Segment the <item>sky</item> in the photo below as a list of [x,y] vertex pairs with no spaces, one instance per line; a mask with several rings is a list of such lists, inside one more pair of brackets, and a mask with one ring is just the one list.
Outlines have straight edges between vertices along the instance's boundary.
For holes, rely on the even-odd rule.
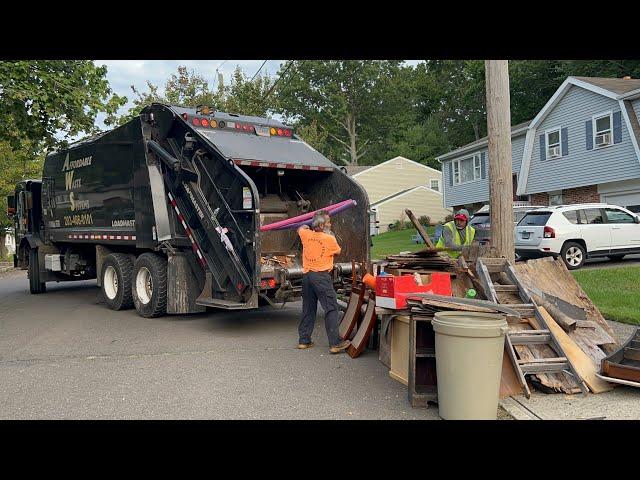
[[[163,92],[165,83],[171,74],[176,73],[179,66],[184,66],[205,77],[214,88],[218,85],[216,70],[223,74],[224,81],[227,83],[236,67],[239,66],[248,78],[252,78],[260,68],[265,59],[260,60],[95,60],[94,63],[99,66],[107,65],[107,78],[112,89],[116,94],[128,97],[129,103],[120,109],[119,114],[125,113],[133,104],[134,95],[131,89],[132,84],[139,92],[148,92],[146,80],[159,87],[160,92]],[[260,73],[267,73],[271,76],[276,76],[280,66],[286,60],[267,60]],[[104,125],[105,114],[99,114],[95,123],[102,129],[110,128]],[[415,65],[422,60],[407,60],[406,64]]]

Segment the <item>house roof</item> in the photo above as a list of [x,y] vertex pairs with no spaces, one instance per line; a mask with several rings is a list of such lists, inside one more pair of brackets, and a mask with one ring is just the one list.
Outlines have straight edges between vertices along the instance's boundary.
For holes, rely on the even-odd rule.
[[[452,151],[435,158],[441,162],[446,159],[453,157],[471,150],[473,150],[488,143],[488,135],[482,138],[458,148],[458,149]],[[520,135],[526,133],[527,128],[531,121],[527,121],[516,125],[511,127],[511,133],[512,137]]]
[[422,185],[413,187],[408,188],[382,198],[378,201],[374,202],[369,206],[373,207],[378,206],[396,198],[420,189],[440,195],[441,197],[442,193]]
[[584,77],[574,76],[575,79],[585,82],[612,92],[618,95],[622,95],[638,89],[640,89],[640,79],[626,78],[588,77]]
[[345,166],[344,168],[349,176],[353,176],[354,174],[359,173],[363,171],[373,167],[372,165],[365,165],[361,166],[357,165],[353,166],[349,165],[350,166]]
[[441,175],[441,171],[433,168],[421,163],[411,160],[401,156],[397,156],[384,162],[368,167],[362,171],[355,172],[350,176],[356,177],[365,171],[369,170],[373,170],[391,162],[398,160],[402,160],[411,164],[414,164],[423,168],[427,170],[430,170],[437,173]]

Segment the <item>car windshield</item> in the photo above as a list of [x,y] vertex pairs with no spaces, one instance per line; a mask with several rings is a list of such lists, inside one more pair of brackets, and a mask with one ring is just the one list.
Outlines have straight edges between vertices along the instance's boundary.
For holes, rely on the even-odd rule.
[[551,212],[528,212],[522,219],[518,224],[518,226],[544,226],[551,215]]
[[475,214],[469,222],[469,225],[473,225],[486,224],[490,222],[490,217],[488,213],[477,213],[479,214]]

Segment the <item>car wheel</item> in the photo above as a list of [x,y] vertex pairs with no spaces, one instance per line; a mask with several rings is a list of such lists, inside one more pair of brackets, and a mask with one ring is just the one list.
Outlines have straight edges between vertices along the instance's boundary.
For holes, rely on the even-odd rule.
[[617,261],[621,260],[626,256],[623,254],[620,254],[616,255],[609,255],[608,258],[613,261]]
[[574,242],[566,242],[563,246],[561,252],[561,256],[565,264],[569,270],[579,269],[583,266],[586,259],[587,253],[585,249],[581,244]]
[[38,249],[30,249],[29,253],[28,274],[30,291],[31,294],[38,294],[46,292],[46,283],[40,281],[40,272],[38,254]]
[[133,263],[131,259],[128,255],[120,253],[112,253],[106,257],[102,267],[101,289],[105,300],[109,308],[115,311],[129,309],[133,306],[132,291],[132,279]]
[[167,306],[167,260],[159,255],[152,253],[146,253],[139,256],[134,264],[133,287],[133,299],[136,310],[140,316],[148,318],[161,316],[166,314]]

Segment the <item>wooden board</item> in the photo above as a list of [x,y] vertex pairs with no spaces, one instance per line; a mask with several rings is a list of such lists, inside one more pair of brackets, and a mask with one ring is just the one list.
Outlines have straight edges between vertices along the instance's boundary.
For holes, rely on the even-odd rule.
[[[618,348],[617,337],[602,315],[566,267],[561,259],[543,258],[519,262],[515,265],[514,269],[519,279],[526,287],[536,289],[554,296],[585,311],[587,320],[594,321],[603,332],[592,329],[588,331],[584,330],[576,335],[578,328],[569,335],[587,354],[595,362],[602,358],[596,351],[597,345],[594,350],[595,341],[601,341],[603,334],[617,341],[614,343],[605,343],[600,346],[606,355],[612,353]],[[599,340],[589,341],[593,338]]]
[[509,357],[509,354],[505,345],[503,356],[501,378],[499,397],[502,398],[514,395],[518,395],[524,393],[524,389],[519,382],[517,374]]
[[405,209],[405,212],[409,218],[416,228],[417,232],[424,240],[426,245],[431,248],[436,248],[428,234],[418,220],[414,215],[410,209]]
[[347,348],[347,352],[351,358],[355,358],[360,355],[365,348],[372,330],[377,321],[377,316],[375,313],[375,295],[371,292],[365,313],[351,344]]
[[601,393],[612,390],[613,386],[597,377],[598,368],[588,355],[587,355],[555,321],[549,314],[544,307],[539,307],[540,312],[551,331],[578,373],[582,378],[593,393]]

